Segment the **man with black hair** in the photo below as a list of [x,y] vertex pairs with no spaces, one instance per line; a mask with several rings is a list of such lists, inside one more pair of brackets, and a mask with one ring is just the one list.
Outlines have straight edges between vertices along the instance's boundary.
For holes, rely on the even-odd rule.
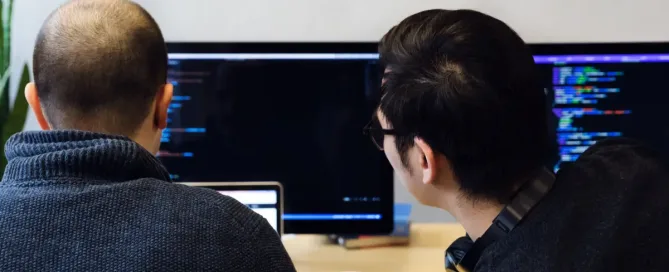
[[34,50],[33,69],[35,82],[26,86],[25,95],[43,131],[18,133],[5,145],[8,162],[0,188],[0,271],[295,271],[278,235],[264,218],[233,199],[205,189],[171,184],[168,172],[154,156],[158,151],[162,130],[167,126],[167,114],[172,95],[172,85],[167,83],[167,54],[164,39],[154,19],[140,5],[124,0],[74,0],[63,5],[49,16],[39,33]]
[[[531,52],[520,37],[503,22],[479,12],[468,10],[429,10],[412,15],[390,30],[379,43],[380,57],[385,69],[383,92],[376,118],[369,129],[377,145],[382,149],[410,192],[423,204],[441,208],[452,214],[464,227],[473,242],[482,237],[505,206],[509,204],[519,190],[545,168],[554,164],[557,152],[555,138],[550,134],[547,118],[548,108],[544,91],[538,82]],[[475,266],[475,271],[663,271],[667,269],[669,233],[665,229],[669,220],[669,177],[665,163],[656,153],[631,140],[613,139],[599,142],[582,155],[576,163],[558,173],[551,189],[511,232],[486,246]]]

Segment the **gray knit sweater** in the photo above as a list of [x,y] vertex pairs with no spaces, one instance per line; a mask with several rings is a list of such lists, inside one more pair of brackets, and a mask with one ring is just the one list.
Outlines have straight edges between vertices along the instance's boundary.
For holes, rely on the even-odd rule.
[[0,271],[296,271],[277,234],[263,218],[235,200],[212,191],[169,183],[168,173],[154,156],[128,138],[77,131],[20,132],[6,143],[6,155],[9,161],[0,188]]

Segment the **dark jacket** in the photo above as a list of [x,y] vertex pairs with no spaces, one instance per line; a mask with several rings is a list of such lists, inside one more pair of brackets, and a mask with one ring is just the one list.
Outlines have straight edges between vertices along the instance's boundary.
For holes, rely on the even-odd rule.
[[0,271],[295,271],[294,267],[277,234],[264,218],[233,199],[208,190],[169,183],[169,174],[156,158],[136,143],[126,138],[79,131],[20,132],[6,143],[6,155],[9,161],[0,187]]
[[587,150],[577,161],[559,172],[553,189],[526,218],[523,222],[506,237],[498,241],[485,250],[475,271],[529,271],[533,272],[552,271],[669,271],[669,176],[664,158],[638,143],[624,139],[602,140]]

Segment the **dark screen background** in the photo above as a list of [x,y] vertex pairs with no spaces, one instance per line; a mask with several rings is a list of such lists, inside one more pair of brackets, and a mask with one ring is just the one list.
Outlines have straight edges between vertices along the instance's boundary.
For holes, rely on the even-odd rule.
[[[324,213],[381,214],[383,206],[392,201],[392,189],[379,189],[393,186],[392,170],[383,153],[375,148],[370,139],[362,134],[362,129],[371,118],[379,98],[380,71],[375,61],[361,60],[170,60],[170,80],[175,83],[175,99],[170,115],[169,130],[164,134],[160,157],[176,181],[279,181],[284,185],[285,214]],[[293,231],[287,221],[287,232]],[[347,196],[351,201],[342,201]]]

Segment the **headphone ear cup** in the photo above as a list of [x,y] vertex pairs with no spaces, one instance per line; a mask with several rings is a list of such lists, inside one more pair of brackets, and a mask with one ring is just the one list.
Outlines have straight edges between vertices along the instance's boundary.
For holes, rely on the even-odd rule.
[[457,239],[446,249],[445,264],[447,271],[457,271],[456,267],[461,261],[474,244],[474,243],[468,236],[464,236]]
[[454,241],[449,247],[447,251],[450,251],[452,254],[457,260],[459,262],[469,250],[473,245],[474,243],[469,237],[465,236],[463,236]]

